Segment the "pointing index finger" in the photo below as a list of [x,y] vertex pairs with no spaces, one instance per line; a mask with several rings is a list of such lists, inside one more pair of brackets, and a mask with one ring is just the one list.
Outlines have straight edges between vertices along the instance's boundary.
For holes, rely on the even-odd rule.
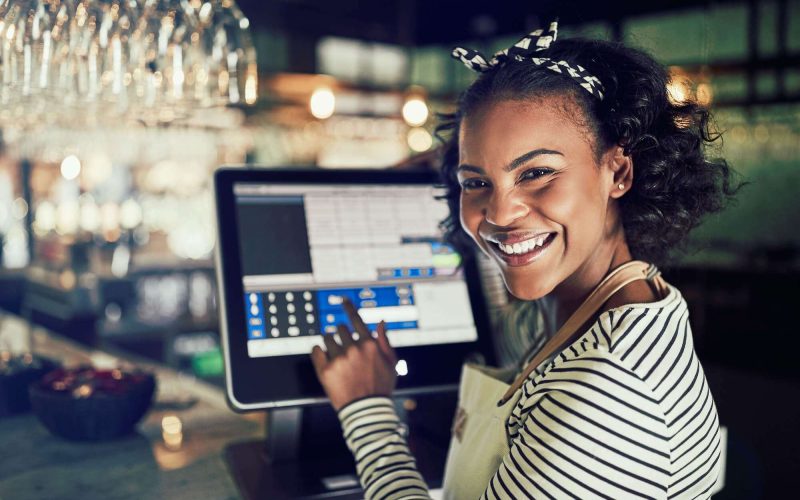
[[359,315],[353,303],[346,297],[343,300],[343,306],[352,324],[355,331],[359,333],[359,339],[364,338],[371,337],[369,330]]

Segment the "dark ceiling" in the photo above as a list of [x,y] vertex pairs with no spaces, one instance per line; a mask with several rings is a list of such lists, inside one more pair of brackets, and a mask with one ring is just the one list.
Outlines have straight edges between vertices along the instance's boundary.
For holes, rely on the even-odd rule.
[[709,1],[687,0],[643,0],[635,2],[617,2],[560,0],[515,1],[507,0],[466,1],[448,0],[237,0],[256,30],[261,27],[312,38],[329,35],[408,45],[444,44],[477,38],[520,33],[543,24],[556,16],[562,25],[572,25],[601,20],[614,22],[629,16],[734,2],[725,0]]

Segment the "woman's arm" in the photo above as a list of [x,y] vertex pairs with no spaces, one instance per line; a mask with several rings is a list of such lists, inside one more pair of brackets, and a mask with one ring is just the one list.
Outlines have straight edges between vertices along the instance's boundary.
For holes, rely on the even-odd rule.
[[415,460],[410,452],[405,438],[406,430],[396,413],[391,399],[387,397],[369,397],[352,402],[339,410],[338,414],[346,442],[356,460],[356,468],[366,499],[395,499],[402,498],[429,499],[428,488],[417,468]]
[[380,322],[374,339],[352,304],[345,299],[343,306],[358,335],[357,341],[348,329],[341,324],[338,329],[340,344],[330,335],[322,336],[327,350],[315,346],[310,355],[319,379],[340,419],[346,441],[355,458],[359,477],[367,498],[428,498],[427,487],[418,471],[405,439],[405,427],[397,416],[389,396],[395,388],[397,357],[386,336],[385,324]]

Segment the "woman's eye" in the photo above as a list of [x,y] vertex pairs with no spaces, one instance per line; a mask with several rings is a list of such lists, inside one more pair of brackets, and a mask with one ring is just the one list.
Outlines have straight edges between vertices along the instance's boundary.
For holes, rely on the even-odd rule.
[[466,190],[479,189],[488,186],[488,183],[480,179],[473,178],[471,179],[465,179],[461,184],[462,189]]
[[545,176],[553,172],[553,170],[548,168],[534,168],[523,172],[519,179],[524,180],[537,179]]

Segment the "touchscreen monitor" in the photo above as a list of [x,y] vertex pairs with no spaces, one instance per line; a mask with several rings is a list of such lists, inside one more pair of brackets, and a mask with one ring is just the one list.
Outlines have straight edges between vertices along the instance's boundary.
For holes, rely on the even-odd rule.
[[[341,303],[346,296],[354,305],[367,326],[374,330],[379,321],[386,321],[388,341],[398,350],[399,388],[408,390],[456,383],[465,347],[477,348],[479,338],[474,303],[476,290],[471,290],[461,256],[443,240],[439,224],[448,212],[431,175],[405,175],[393,173],[309,172],[283,175],[263,171],[251,176],[232,170],[232,177],[221,184],[217,178],[218,202],[229,205],[217,223],[228,230],[220,231],[222,283],[235,282],[235,286],[224,286],[226,365],[230,385],[275,384],[275,380],[261,377],[237,378],[237,374],[263,368],[263,376],[283,366],[281,386],[294,388],[296,393],[262,388],[259,400],[320,398],[322,394],[300,365],[310,369],[309,353],[314,345],[322,345],[322,335],[334,335],[339,323],[350,325]],[[450,376],[436,373],[436,352],[452,361],[439,363],[438,369],[451,371]],[[259,393],[229,386],[229,392]],[[221,196],[220,189],[228,190],[228,196]]]

